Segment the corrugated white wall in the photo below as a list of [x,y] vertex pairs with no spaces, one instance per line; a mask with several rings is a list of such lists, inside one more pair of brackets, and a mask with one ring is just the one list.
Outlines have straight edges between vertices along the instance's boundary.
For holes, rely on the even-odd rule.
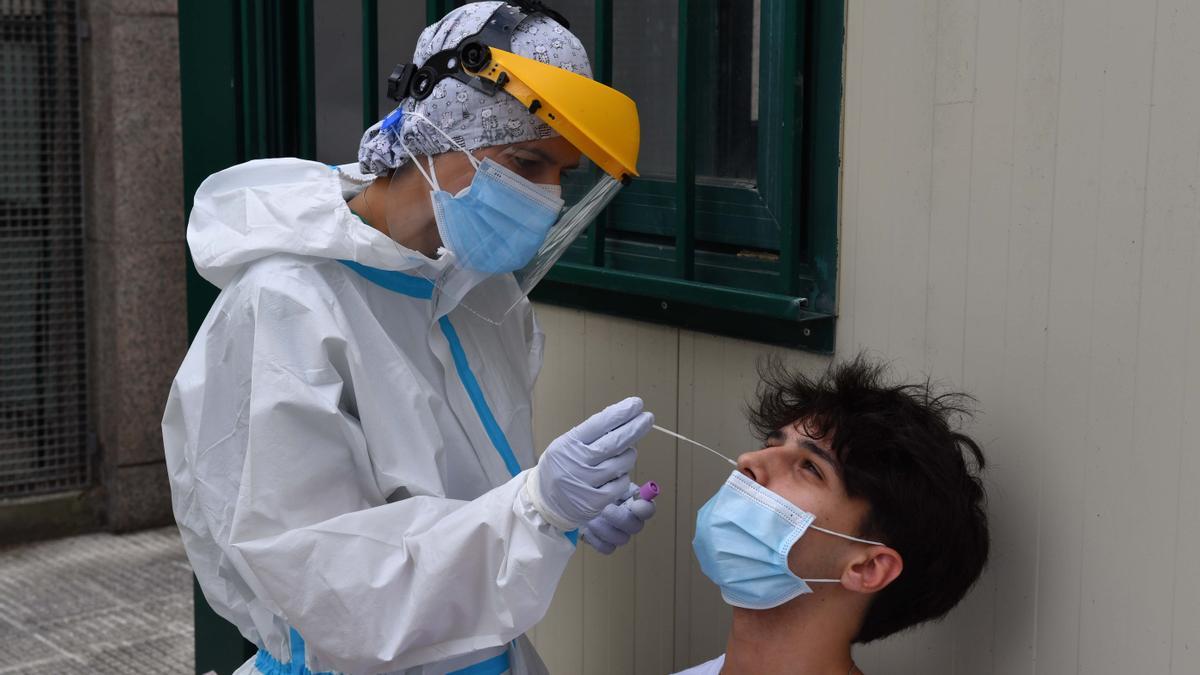
[[[1200,674],[1200,284],[1200,3],[1190,0],[848,0],[838,353],[868,348],[911,376],[926,374],[976,393],[983,411],[972,431],[987,445],[994,550],[991,567],[975,591],[946,621],[858,651],[859,663],[871,673]],[[629,550],[607,559],[585,549],[575,560],[536,639],[554,673],[667,673],[721,652],[729,614],[692,563],[689,541],[695,511],[719,484],[728,467],[657,436],[643,444],[638,477],[664,483],[659,515]],[[754,447],[741,414],[761,345],[543,306],[539,313],[550,340],[534,416],[542,445],[604,403],[632,392],[643,395],[664,424],[732,452]],[[827,359],[797,352],[789,356],[806,367],[820,368]]]

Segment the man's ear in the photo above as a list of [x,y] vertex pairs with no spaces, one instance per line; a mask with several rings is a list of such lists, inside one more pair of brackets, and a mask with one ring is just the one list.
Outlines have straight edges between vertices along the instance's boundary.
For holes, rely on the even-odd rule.
[[868,594],[877,593],[886,587],[901,574],[903,567],[903,559],[896,550],[885,546],[871,546],[856,556],[846,568],[841,578],[842,586],[851,591]]

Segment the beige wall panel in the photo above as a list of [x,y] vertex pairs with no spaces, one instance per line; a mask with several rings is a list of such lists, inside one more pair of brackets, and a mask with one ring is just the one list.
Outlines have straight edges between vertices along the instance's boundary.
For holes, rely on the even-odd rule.
[[967,229],[962,225],[968,221],[970,201],[970,163],[974,105],[972,101],[938,104],[933,111],[933,178],[928,249],[925,342],[922,361],[924,369],[954,381],[961,381],[963,362],[963,334],[965,325],[967,257]]
[[992,518],[994,560],[1004,560],[993,565],[995,638],[992,647],[995,673],[1032,672],[1037,643],[1036,575],[1040,548],[1036,533],[1041,495],[1037,478],[1042,472],[1046,450],[1044,425],[1046,342],[1055,149],[1058,103],[1059,39],[1062,30],[1060,0],[1039,0],[1021,3],[1016,60],[1017,76],[1013,114],[1012,167],[1003,335],[1003,371],[998,379],[997,400],[1004,401],[1003,418],[995,417],[991,438],[1005,438],[1000,454],[990,454],[991,513],[1003,514]]
[[1200,553],[1200,487],[1200,412],[1200,357],[1195,346],[1200,342],[1200,274],[1194,270],[1200,261],[1200,228],[1192,228],[1191,286],[1186,293],[1185,310],[1189,319],[1185,334],[1189,352],[1183,362],[1176,365],[1186,371],[1178,473],[1175,485],[1179,496],[1175,519],[1176,527],[1170,542],[1174,549],[1175,567],[1171,601],[1173,626],[1167,643],[1170,653],[1170,673],[1181,675],[1195,669],[1200,641],[1200,577],[1195,572]]
[[[677,669],[713,658],[724,651],[724,636],[730,625],[731,610],[723,603],[715,586],[706,580],[691,553],[691,542],[694,535],[695,514],[717,488],[730,467],[708,453],[709,459],[701,457],[694,447],[677,442],[678,509],[676,523],[675,590],[675,664]],[[681,330],[679,349],[679,432],[735,458],[736,449],[750,442],[747,428],[728,429],[731,439],[720,434],[722,425],[708,414],[712,411],[698,409],[697,392],[722,391],[723,370],[714,363],[712,368],[697,365],[698,351],[707,355],[715,338]]]
[[[655,666],[668,666],[666,641],[672,630],[667,613],[649,611],[650,616],[637,615],[636,610],[670,606],[673,598],[669,585],[652,583],[655,577],[661,577],[664,566],[653,564],[673,555],[673,529],[666,518],[659,522],[657,516],[632,545],[605,557],[586,546],[583,550],[585,588],[584,597],[585,662],[583,672],[596,674],[645,672]],[[593,315],[586,318],[585,387],[587,408],[597,410],[629,395],[640,395],[664,426],[673,426],[677,357],[677,330]],[[671,515],[671,477],[660,472],[673,470],[673,442],[657,433],[639,444],[641,456],[635,478],[640,482],[651,479],[663,481],[669,493],[658,499],[666,515]],[[651,663],[635,666],[638,642]],[[639,560],[649,565],[645,570],[638,565]]]
[[[584,594],[584,675],[633,671],[633,642],[636,631],[628,630],[634,623],[634,591],[636,577],[635,558],[625,549],[610,557],[601,556],[586,545],[578,552],[583,556]],[[585,405],[588,410],[598,410],[636,392],[637,369],[634,357],[637,349],[637,326],[631,322],[620,322],[604,316],[593,315],[585,318],[584,379],[579,383],[584,387]]]
[[[1138,450],[1135,471],[1116,478],[1120,491],[1140,495],[1121,515],[1143,543],[1124,563],[1135,564],[1143,557],[1150,562],[1148,584],[1132,600],[1133,610],[1144,617],[1133,631],[1137,644],[1132,657],[1160,672],[1184,672],[1197,666],[1194,650],[1189,661],[1178,661],[1181,651],[1163,648],[1164,635],[1195,647],[1200,630],[1194,581],[1190,593],[1179,593],[1195,575],[1194,561],[1181,567],[1176,551],[1189,550],[1187,538],[1197,536],[1196,482],[1187,482],[1186,456],[1194,456],[1199,445],[1195,427],[1188,434],[1186,407],[1188,399],[1187,362],[1197,360],[1197,333],[1189,333],[1189,318],[1200,314],[1189,302],[1189,285],[1195,277],[1195,248],[1200,222],[1195,187],[1200,177],[1200,125],[1200,72],[1194,63],[1195,37],[1200,31],[1200,8],[1194,2],[1173,2],[1159,4],[1148,124],[1149,149],[1145,183],[1143,246],[1141,252],[1141,294],[1137,304],[1138,328],[1133,444]],[[1179,616],[1175,611],[1186,603],[1190,615]],[[1190,503],[1191,511],[1179,508]]]
[[[837,304],[839,317],[836,328],[835,339],[839,350],[853,345],[857,267],[857,252],[853,241],[848,241],[846,222],[860,222],[859,201],[860,181],[861,124],[864,95],[860,87],[844,86],[843,96],[841,197],[839,227]],[[866,49],[863,40],[852,39],[847,35],[845,53],[844,76],[847,83],[861,80]],[[862,25],[865,0],[846,0],[846,25]]]
[[[653,479],[663,492],[656,501],[657,509],[655,516],[637,536],[631,546],[632,557],[635,561],[636,575],[633,588],[634,632],[634,674],[639,675],[654,675],[671,672],[674,658],[674,558],[676,554],[676,526],[678,510],[677,450],[674,439],[657,432],[653,432],[639,444],[639,460],[634,479],[640,484]],[[640,324],[638,333],[636,394],[645,400],[648,409],[654,412],[657,424],[672,430],[678,426],[677,405],[678,394],[679,330]]]
[[[847,193],[842,232],[842,259],[853,257],[853,268],[842,268],[841,279],[854,275],[842,288],[853,288],[852,306],[843,305],[841,315],[853,314],[851,332],[838,325],[838,351],[846,355],[864,348],[900,361],[899,367],[906,371],[923,368],[929,299],[926,293],[931,259],[930,234],[933,224],[933,173],[939,159],[933,148],[935,99],[940,30],[937,2],[867,2],[856,12],[852,4],[848,17],[849,27],[846,50],[858,56],[861,75],[855,85],[847,80],[846,101],[859,100],[860,110],[855,110],[857,128],[846,128],[846,145],[856,147],[856,161],[846,160],[844,173],[855,176],[854,197]],[[929,663],[941,655],[924,648],[927,643],[891,641],[874,645],[861,655],[866,669],[893,672],[893,663]],[[971,6],[959,6],[959,17],[948,17],[949,23],[973,22]],[[948,47],[957,61],[966,61],[961,52]],[[953,255],[954,264],[962,263],[961,250]]]
[[1084,513],[1082,504],[1087,488],[1084,472],[1095,436],[1089,427],[1090,399],[1087,376],[1092,353],[1091,315],[1093,300],[1102,132],[1099,116],[1103,74],[1096,65],[1104,60],[1104,16],[1088,2],[1072,2],[1064,4],[1053,221],[1047,355],[1045,465],[1040,477],[1043,498],[1038,531],[1040,551],[1037,579],[1038,626],[1037,673],[1079,673],[1079,626],[1081,610],[1081,556]]
[[1200,178],[1200,71],[1195,64],[1195,36],[1200,34],[1200,5],[1189,0],[1176,0],[1159,5],[1150,134],[1150,152],[1147,183],[1146,222],[1139,338],[1136,434],[1140,449],[1138,463],[1147,462],[1147,472],[1138,479],[1160,481],[1146,497],[1149,512],[1137,529],[1146,557],[1170,562],[1171,579],[1148,589],[1148,600],[1157,612],[1142,628],[1157,646],[1166,638],[1167,673],[1185,673],[1196,669],[1200,637],[1200,582],[1195,570],[1200,554],[1200,396],[1200,276],[1200,214],[1195,187]]
[[[679,443],[680,507],[677,520],[677,596],[688,598],[677,618],[677,666],[702,662],[723,652],[731,614],[713,584],[704,577],[690,552],[696,512],[719,487],[733,468],[711,455]],[[695,439],[733,458],[741,451],[754,445],[746,424],[730,424],[730,417],[737,414],[753,386],[741,372],[748,370],[752,373],[754,357],[747,353],[726,354],[724,339],[683,331],[680,340],[680,433]],[[738,357],[742,358],[740,370],[729,361]]]
[[[984,404],[971,430],[981,442],[1004,438],[1004,431],[1018,422],[1008,407],[986,404],[1003,400],[1004,358],[1010,224],[1012,212],[1013,150],[1020,41],[1020,3],[990,0],[980,3],[976,51],[977,58],[970,188],[971,200],[967,232],[967,266],[962,376],[953,383],[971,392]],[[1004,563],[991,566],[953,616],[954,638],[949,644],[959,646],[953,662],[955,673],[1001,673],[996,667],[996,617],[1001,594],[1006,603],[1020,602],[1020,597],[998,592],[997,578],[1029,577],[1033,564],[1022,570],[1019,543],[1025,533],[1016,521],[1005,517],[992,519],[993,547],[1005,551]],[[992,460],[989,485],[1001,485],[1026,479],[1002,442],[988,444]],[[990,496],[998,511],[1007,515],[1021,494],[995,489]]]
[[[1189,395],[1179,365],[1198,349],[1182,325],[1197,309],[1183,306],[1197,220],[1194,207],[1196,172],[1197,51],[1165,46],[1155,34],[1195,35],[1194,18],[1178,4],[1161,7],[1156,20],[1153,3],[1119,3],[1106,14],[1089,2],[943,3],[939,8],[929,259],[885,255],[862,245],[863,237],[884,236],[865,203],[877,198],[864,178],[877,171],[907,180],[889,157],[871,152],[872,120],[848,105],[875,86],[871,48],[892,54],[878,39],[918,41],[926,37],[910,23],[881,39],[871,3],[849,6],[844,214],[842,288],[852,290],[849,322],[839,320],[839,354],[866,346],[896,360],[900,373],[922,368],[896,339],[894,314],[887,332],[861,328],[881,325],[884,315],[871,297],[880,267],[925,267],[928,274],[924,369],[978,394],[983,411],[972,431],[988,444],[995,551],[989,576],[947,622],[955,626],[953,645],[941,644],[946,634],[927,628],[862,652],[861,662],[881,672],[1189,672],[1165,660],[1182,653],[1164,637],[1200,634],[1194,612],[1169,600],[1170,588],[1195,588],[1175,572],[1181,538],[1170,533],[1196,499],[1180,492],[1166,467],[1193,468],[1176,450],[1197,443],[1179,417]],[[1146,552],[1112,542],[1113,527],[1137,530],[1136,521],[1153,523],[1163,544],[1151,575],[1162,580],[1148,588],[1117,589],[1116,575]],[[1117,448],[1138,453],[1148,429],[1155,429],[1161,448],[1131,475]],[[1149,94],[1152,77],[1157,91],[1174,91],[1173,98]],[[921,131],[894,125],[887,130],[902,135]],[[1164,182],[1162,198],[1155,198],[1155,176]],[[912,97],[923,97],[919,72]],[[939,653],[952,649],[952,670]],[[915,14],[923,5],[899,2]]]
[[979,27],[979,0],[938,0],[936,11],[937,21],[935,77],[935,105],[941,105],[973,102],[975,94],[976,33]]
[[[660,512],[634,542],[610,556],[602,556],[582,542],[561,584],[550,612],[534,633],[534,639],[553,673],[661,673],[670,668],[673,627],[668,609],[674,602],[670,581],[674,546],[674,445],[667,437],[655,434],[638,445],[641,455],[635,477],[639,483],[654,478],[665,490],[657,502]],[[640,395],[663,426],[675,425],[677,349],[677,330],[541,305],[537,314],[547,335],[546,363],[535,394],[535,437],[540,448],[594,412],[629,395]]]
[[[537,317],[546,337],[544,365],[534,392],[534,430],[535,444],[539,453],[554,439],[591,414],[585,406],[584,367],[584,351],[586,346],[585,315],[580,312],[548,306],[537,306]],[[572,558],[556,591],[554,600],[545,618],[530,634],[543,659],[554,673],[583,673],[584,623],[584,593],[583,556],[577,554]]]
[[[925,271],[920,263],[913,266],[892,263],[901,258],[922,261],[926,255],[931,163],[930,143],[937,18],[936,3],[899,3],[878,0],[863,4],[862,40],[868,47],[861,52],[862,86],[856,90],[858,125],[857,152],[873,159],[855,164],[856,193],[872,197],[856,201],[856,226],[851,243],[846,235],[842,247],[852,247],[857,271],[853,284],[854,327],[849,344],[895,345],[900,352],[919,353],[923,336]],[[888,39],[895,32],[912,36],[907,40]],[[847,49],[856,53],[861,47],[851,41]]]
[[[1150,479],[1154,461],[1138,462],[1138,470],[1129,472],[1130,450],[1139,440],[1134,427],[1139,305],[1145,208],[1149,121],[1155,45],[1155,11],[1129,3],[1113,3],[1105,13],[1105,26],[1098,36],[1105,46],[1104,55],[1090,67],[1103,73],[1101,109],[1092,113],[1100,118],[1102,162],[1099,169],[1097,219],[1093,224],[1096,242],[1094,305],[1091,313],[1092,357],[1087,378],[1090,390],[1089,427],[1094,433],[1084,470],[1083,533],[1079,662],[1080,672],[1165,672],[1168,654],[1144,631],[1158,611],[1146,603],[1155,588],[1167,587],[1173,564],[1166,556],[1150,558],[1145,547],[1138,551],[1113,547],[1111,531],[1138,532],[1153,501],[1150,492],[1166,486]],[[1146,575],[1146,583],[1134,585],[1120,582],[1130,564],[1139,564]],[[1129,500],[1129,494],[1141,494],[1141,499]]]

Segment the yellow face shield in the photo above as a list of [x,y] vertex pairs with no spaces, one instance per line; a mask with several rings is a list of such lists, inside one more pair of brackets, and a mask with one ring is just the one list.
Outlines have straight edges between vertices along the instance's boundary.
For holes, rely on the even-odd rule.
[[495,83],[497,88],[511,95],[523,104],[535,115],[570,142],[594,163],[617,181],[638,176],[636,166],[640,140],[640,128],[636,104],[621,92],[583,76],[499,49],[475,42],[464,44],[460,52],[463,66],[469,73]]

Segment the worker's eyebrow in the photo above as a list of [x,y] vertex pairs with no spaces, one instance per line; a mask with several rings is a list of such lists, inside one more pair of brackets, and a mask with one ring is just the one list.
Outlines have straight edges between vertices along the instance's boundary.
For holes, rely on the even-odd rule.
[[786,441],[786,434],[781,430],[775,430],[768,435],[764,440],[770,445],[776,446],[783,445]]
[[[522,146],[520,149],[536,156],[543,161],[550,164],[559,164],[558,160],[548,153],[538,148],[529,146]],[[577,169],[581,164],[577,161],[570,165],[564,165],[563,170],[570,170]]]

